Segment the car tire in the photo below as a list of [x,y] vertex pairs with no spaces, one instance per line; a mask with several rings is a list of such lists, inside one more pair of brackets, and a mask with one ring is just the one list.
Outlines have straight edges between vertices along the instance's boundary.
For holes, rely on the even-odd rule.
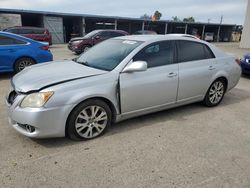
[[223,99],[226,91],[226,83],[224,79],[218,79],[214,81],[209,88],[203,101],[203,103],[205,106],[212,107],[219,105]]
[[15,73],[17,73],[21,71],[25,68],[27,67],[35,64],[35,61],[33,59],[26,57],[22,57],[24,58],[20,58],[16,61],[14,65],[14,69]]
[[112,114],[111,110],[107,104],[101,100],[96,99],[92,99],[81,103],[73,109],[73,110],[69,116],[66,127],[66,134],[70,139],[78,141],[83,140],[89,140],[100,136],[104,134],[110,126],[112,121]]

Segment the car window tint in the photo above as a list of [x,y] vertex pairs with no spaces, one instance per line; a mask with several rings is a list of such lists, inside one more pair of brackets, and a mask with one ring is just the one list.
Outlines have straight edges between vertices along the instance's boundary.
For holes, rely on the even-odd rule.
[[44,34],[45,33],[45,29],[41,28],[36,28],[38,29],[33,29],[33,33],[36,34]]
[[124,36],[124,34],[123,33],[115,32],[110,32],[110,37],[115,37]]
[[16,34],[19,34],[19,30],[17,29],[8,29],[4,31],[12,33]]
[[214,58],[214,56],[211,51],[207,46],[201,43],[189,41],[178,41],[178,62],[184,62],[200,60],[212,58]]
[[102,38],[109,38],[110,36],[109,32],[107,32],[103,31],[105,32],[101,32],[98,34],[96,34]]
[[163,41],[165,42],[160,42],[152,44],[148,46],[138,53],[133,59],[133,61],[146,61],[148,65],[148,69],[149,68],[166,65],[171,64],[173,63],[174,59],[174,46],[172,41]]
[[25,28],[23,28],[19,30],[19,34],[34,34],[33,30],[31,29]]
[[0,36],[0,45],[15,45],[22,44],[26,44],[26,42],[12,38],[4,36]]
[[213,53],[209,48],[208,46],[204,45],[202,46],[204,46],[204,50],[206,58],[209,59],[215,58],[214,54]]

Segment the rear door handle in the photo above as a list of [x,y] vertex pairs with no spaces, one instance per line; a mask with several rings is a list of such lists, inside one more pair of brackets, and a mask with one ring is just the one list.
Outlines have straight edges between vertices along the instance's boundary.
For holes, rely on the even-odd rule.
[[209,66],[209,70],[212,70],[216,69],[214,66]]
[[169,78],[177,76],[177,73],[173,72],[169,73],[168,76]]

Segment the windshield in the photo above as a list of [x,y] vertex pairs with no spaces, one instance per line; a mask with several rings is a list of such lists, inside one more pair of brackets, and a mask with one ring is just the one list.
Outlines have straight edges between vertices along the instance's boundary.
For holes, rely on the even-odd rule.
[[78,63],[91,67],[103,70],[110,71],[114,69],[126,56],[142,43],[143,42],[129,40],[111,39],[98,44],[90,49],[86,52],[81,55],[76,61]]
[[96,31],[93,31],[85,35],[84,38],[90,38],[94,36],[96,34],[100,32],[98,30],[94,30]]

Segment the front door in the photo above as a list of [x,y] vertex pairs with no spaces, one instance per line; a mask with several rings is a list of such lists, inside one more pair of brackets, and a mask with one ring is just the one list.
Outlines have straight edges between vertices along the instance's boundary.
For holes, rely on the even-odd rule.
[[148,69],[144,72],[124,73],[120,73],[120,92],[121,108],[122,114],[148,109],[155,107],[162,106],[168,104],[172,104],[176,102],[177,91],[178,83],[178,64],[176,64],[174,59],[175,55],[175,50],[173,42],[169,41],[160,42],[154,43],[146,47],[137,54],[133,59],[133,61],[140,61],[138,60],[146,61],[148,65]]

